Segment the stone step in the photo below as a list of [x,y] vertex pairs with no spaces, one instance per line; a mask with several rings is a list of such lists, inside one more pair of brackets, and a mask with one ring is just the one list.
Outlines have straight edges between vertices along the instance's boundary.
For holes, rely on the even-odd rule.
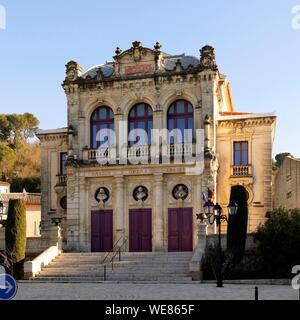
[[[169,276],[157,274],[151,274],[147,275],[143,274],[128,274],[130,275],[124,274],[115,274],[117,275],[111,274],[107,274],[106,279],[109,280],[123,280],[121,281],[130,280],[145,280],[149,281],[154,280],[173,280],[173,281],[177,279],[192,279],[185,274],[173,275],[174,276],[169,275]],[[85,275],[73,273],[74,274],[62,274],[58,275],[52,274],[43,274],[36,279],[47,278],[55,278],[68,279],[77,277],[78,278],[82,278],[91,279],[98,278],[103,280],[104,278],[103,274],[93,274]]]
[[[157,275],[168,276],[185,275],[187,274],[186,270],[180,270],[176,272],[175,271],[161,270],[127,270],[121,269],[119,270],[107,270],[106,272],[107,274],[118,275],[116,274],[128,275],[132,274],[133,275],[137,274],[138,275]],[[100,276],[104,274],[104,270],[84,270],[86,271],[78,270],[67,270],[58,272],[55,270],[47,269],[40,271],[40,275],[49,275],[62,276],[75,275],[73,274],[85,276],[90,275],[95,275],[99,274]]]
[[[140,259],[132,260],[128,260],[124,259],[120,261],[117,259],[113,261],[114,264],[127,265],[141,264],[141,263],[145,264],[158,265],[156,264],[166,265],[170,264],[171,265],[176,265],[181,266],[189,264],[190,260],[185,261],[169,260],[138,260]],[[75,260],[67,261],[62,261],[54,260],[51,264],[55,265],[68,266],[72,265],[77,266],[97,265],[100,266],[107,265],[111,264],[111,262],[107,262],[103,264],[98,261],[73,261]]]
[[[139,269],[148,270],[164,270],[171,271],[182,270],[186,270],[188,266],[178,266],[168,265],[164,266],[160,265],[130,265],[132,266],[124,265],[120,265],[118,264],[113,266],[114,269],[133,270],[141,270]],[[73,269],[80,270],[103,270],[104,266],[89,265],[85,266],[70,266],[54,265],[50,265],[46,267],[45,266],[44,270],[57,270],[58,272],[64,270],[75,270]],[[107,270],[111,270],[112,266],[110,265],[106,267]]]
[[[114,270],[112,270],[110,261],[111,256],[108,257],[105,262],[107,266],[106,270],[107,280],[116,282],[120,281],[124,282],[129,281],[145,281],[151,283],[155,282],[178,283],[178,281],[191,282],[191,278],[187,276],[189,263],[192,257],[192,252],[133,252],[122,252],[121,257],[121,261],[118,260],[118,254],[115,258],[114,263]],[[92,253],[63,253],[58,257],[49,265],[43,269],[35,279],[37,280],[56,281],[84,281],[104,281],[104,265],[101,263],[106,255],[106,253]]]
[[[142,257],[149,256],[157,256],[155,257],[164,256],[170,256],[168,257],[176,256],[185,257],[192,256],[192,252],[121,252],[121,255],[128,256],[135,256],[133,257],[142,256]],[[92,253],[88,252],[90,253],[64,253],[60,254],[58,258],[63,257],[93,257],[91,258],[103,257],[103,258],[108,254],[104,253]],[[110,255],[112,254],[111,252]]]
[[69,283],[75,282],[80,283],[117,283],[115,284],[122,282],[122,283],[151,284],[156,284],[154,283],[163,284],[161,283],[170,284],[175,284],[194,283],[196,283],[191,280],[191,278],[187,277],[174,279],[170,279],[148,280],[114,280],[108,279],[104,282],[103,277],[70,277],[66,278],[56,277],[41,277],[39,278],[34,278],[30,279],[31,281],[38,282],[48,282]]

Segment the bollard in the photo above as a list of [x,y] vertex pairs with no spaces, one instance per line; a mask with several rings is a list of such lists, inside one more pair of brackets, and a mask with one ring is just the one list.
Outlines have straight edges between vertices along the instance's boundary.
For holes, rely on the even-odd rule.
[[104,281],[106,281],[106,265],[104,265]]
[[257,302],[258,298],[258,287],[255,287],[255,299]]

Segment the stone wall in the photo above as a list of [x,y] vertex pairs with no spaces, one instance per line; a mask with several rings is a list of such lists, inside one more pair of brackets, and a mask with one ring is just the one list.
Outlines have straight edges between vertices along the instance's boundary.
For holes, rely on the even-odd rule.
[[[248,250],[252,250],[256,248],[258,244],[257,241],[255,244],[254,239],[254,235],[252,234],[248,234],[246,240],[246,244],[245,249]],[[218,246],[218,235],[208,235],[206,239],[206,247],[213,246]],[[221,236],[221,240],[222,248],[225,249],[226,249],[227,245],[227,236],[226,234],[222,234]]]
[[275,190],[274,207],[276,208],[281,205],[285,206],[289,209],[300,208],[300,163],[299,159],[294,159],[290,157],[285,157],[280,167],[276,173],[275,180]]

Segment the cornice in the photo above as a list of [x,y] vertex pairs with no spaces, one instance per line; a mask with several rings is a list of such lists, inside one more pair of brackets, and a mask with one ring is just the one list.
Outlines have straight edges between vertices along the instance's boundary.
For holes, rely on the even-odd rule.
[[266,125],[270,125],[276,122],[276,116],[271,116],[267,117],[262,117],[243,119],[232,119],[224,120],[226,119],[218,120],[217,123],[217,127],[235,127],[240,125],[243,124],[243,126],[253,126]]

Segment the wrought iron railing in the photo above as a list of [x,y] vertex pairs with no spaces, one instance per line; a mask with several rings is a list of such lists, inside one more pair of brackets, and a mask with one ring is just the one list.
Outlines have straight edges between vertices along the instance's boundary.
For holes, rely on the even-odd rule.
[[[124,236],[120,237],[114,245],[112,249],[112,250],[109,251],[104,258],[101,263],[102,266],[103,264],[103,280],[106,281],[107,279],[107,270],[110,266],[112,271],[114,270],[114,261],[117,256],[118,256],[118,261],[121,261],[121,255],[122,249],[126,244],[128,239],[127,237],[123,238],[123,237]],[[123,239],[123,241],[121,244],[121,240]]]
[[58,178],[57,186],[66,186],[67,182],[67,175],[59,175],[57,176]]

